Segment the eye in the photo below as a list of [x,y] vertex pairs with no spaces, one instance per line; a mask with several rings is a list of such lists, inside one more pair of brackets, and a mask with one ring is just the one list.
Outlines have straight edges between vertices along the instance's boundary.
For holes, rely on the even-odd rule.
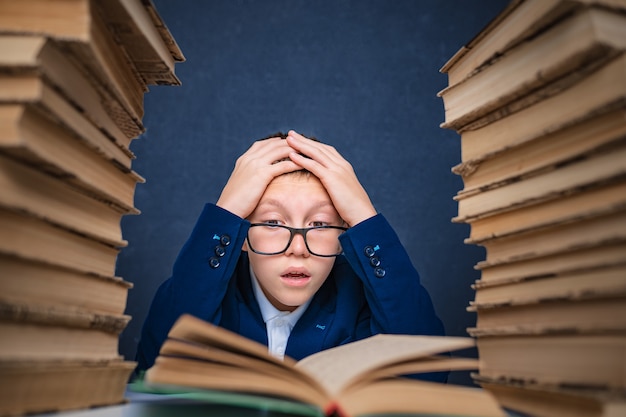
[[329,224],[329,223],[321,221],[314,221],[310,223],[311,228],[312,227],[317,227],[328,226]]
[[278,220],[274,219],[270,220],[264,220],[263,223],[270,225],[279,225],[282,223]]

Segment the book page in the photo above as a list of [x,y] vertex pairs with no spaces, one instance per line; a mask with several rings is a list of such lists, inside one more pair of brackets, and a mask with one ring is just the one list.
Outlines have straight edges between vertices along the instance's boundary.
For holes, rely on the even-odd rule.
[[501,408],[495,398],[487,392],[477,388],[413,380],[380,380],[358,390],[351,391],[337,401],[338,414],[354,416],[361,415],[388,415],[393,414],[431,416],[459,416],[505,417],[506,413]]
[[297,363],[296,367],[307,372],[316,378],[334,397],[344,387],[354,380],[362,378],[370,371],[389,365],[412,360],[420,360],[436,354],[467,348],[474,346],[473,338],[380,334],[365,339],[320,352],[303,359]]
[[234,353],[232,351],[220,349],[210,346],[198,344],[194,342],[169,338],[164,343],[160,352],[160,356],[167,356],[183,358],[188,358],[192,360],[196,360],[196,364],[200,360],[206,362],[203,366],[209,366],[214,363],[216,367],[224,365],[245,370],[253,374],[270,376],[279,380],[284,380],[294,381],[294,384],[306,384],[308,388],[322,394],[326,393],[324,388],[320,386],[316,380],[306,373],[287,363],[279,362],[270,362],[254,356],[250,356],[240,352]]
[[250,356],[282,366],[285,364],[289,366],[296,364],[294,360],[287,357],[282,361],[272,356],[268,352],[267,347],[257,342],[188,314],[185,314],[180,317],[170,331],[168,337],[192,342]]
[[146,371],[145,381],[148,386],[162,387],[167,386],[185,388],[189,390],[204,389],[235,393],[243,393],[284,398],[324,408],[327,402],[327,397],[317,391],[310,389],[310,386],[303,381],[299,381],[295,378],[277,378],[270,374],[257,373],[253,370],[214,363],[183,358],[164,356],[160,356],[153,367]]
[[[266,346],[208,322],[185,313],[177,321],[168,334],[168,338],[162,347],[156,364],[147,375],[148,382],[155,382],[154,377],[162,367],[164,362],[172,362],[175,358],[194,362],[194,366],[206,369],[204,378],[198,377],[197,383],[205,388],[222,389],[249,390],[250,383],[258,390],[265,384],[270,392],[278,393],[278,383],[286,383],[282,395],[302,399],[300,392],[310,391],[315,398],[326,397],[326,390],[319,385],[316,379],[303,371],[295,368],[296,361],[288,356],[282,361],[269,354]],[[236,386],[220,386],[219,378],[208,387],[209,380],[217,374],[219,369],[226,369],[227,367],[231,373],[241,375]],[[178,378],[176,384],[187,385],[184,376],[170,374],[174,377]],[[278,381],[275,385],[267,381]],[[264,380],[263,384],[257,381]]]
[[414,381],[413,378],[397,377],[401,375],[409,375],[427,372],[444,372],[454,370],[459,371],[463,370],[470,371],[479,369],[479,365],[478,359],[442,356],[431,356],[415,361],[415,360],[391,365],[368,372],[362,377],[356,378],[341,388],[341,396],[343,398],[347,394],[361,389],[361,387],[377,384],[382,381],[391,378],[395,380]]

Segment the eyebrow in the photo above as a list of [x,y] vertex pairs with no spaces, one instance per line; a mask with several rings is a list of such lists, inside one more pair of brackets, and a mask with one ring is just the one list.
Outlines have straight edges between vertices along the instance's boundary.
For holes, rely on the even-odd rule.
[[[279,200],[275,199],[268,199],[263,201],[258,204],[258,207],[261,207],[267,205],[275,206],[281,208],[285,208],[285,206],[283,202]],[[331,201],[328,201],[324,200],[326,201],[321,201],[317,203],[314,207],[315,208],[321,208],[329,206],[334,207]]]

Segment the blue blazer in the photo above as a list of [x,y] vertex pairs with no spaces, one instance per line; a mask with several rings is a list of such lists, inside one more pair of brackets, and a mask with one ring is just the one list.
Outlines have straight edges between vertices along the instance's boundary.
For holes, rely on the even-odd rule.
[[[337,258],[329,276],[293,329],[286,348],[286,355],[298,360],[316,352],[380,333],[443,335],[445,330],[434,310],[431,300],[398,237],[382,215],[379,214],[347,230],[340,238],[344,254]],[[212,204],[207,204],[174,264],[172,276],[159,287],[144,323],[136,357],[139,370],[147,369],[152,365],[172,325],[181,314],[188,313],[264,344],[268,344],[267,331],[252,286],[247,253],[241,250],[250,222]],[[443,374],[429,379],[441,380],[446,378]]]

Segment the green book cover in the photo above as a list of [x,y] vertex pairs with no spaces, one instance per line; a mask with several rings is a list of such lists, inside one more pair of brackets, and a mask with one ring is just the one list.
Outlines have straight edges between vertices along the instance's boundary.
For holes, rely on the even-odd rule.
[[133,382],[128,387],[130,391],[138,393],[154,394],[166,396],[171,399],[189,400],[189,401],[232,406],[234,408],[243,408],[259,410],[263,410],[272,413],[308,417],[323,417],[324,413],[322,410],[313,406],[287,399],[256,395],[246,393],[228,392],[215,390],[199,389],[169,385],[160,385],[146,384],[141,378]]

